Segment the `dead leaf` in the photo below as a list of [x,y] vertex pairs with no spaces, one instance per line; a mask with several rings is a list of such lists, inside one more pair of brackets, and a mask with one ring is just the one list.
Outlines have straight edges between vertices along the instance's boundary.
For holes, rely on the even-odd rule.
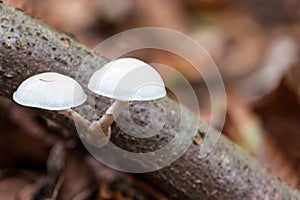
[[0,181],[0,199],[11,200],[15,200],[22,189],[30,184],[29,182],[21,178],[17,177],[8,177],[10,178],[2,179]]
[[[256,106],[256,112],[261,116],[264,126],[267,131],[268,135],[266,135],[267,142],[271,144],[264,144],[265,147],[263,152],[267,155],[260,157],[261,162],[265,162],[274,173],[291,184],[292,186],[299,187],[299,178],[300,174],[299,167],[300,149],[299,151],[300,140],[300,136],[299,132],[300,128],[300,106],[297,93],[290,88],[286,78],[280,83],[278,88],[270,94],[258,102]],[[267,150],[271,151],[266,153]]]

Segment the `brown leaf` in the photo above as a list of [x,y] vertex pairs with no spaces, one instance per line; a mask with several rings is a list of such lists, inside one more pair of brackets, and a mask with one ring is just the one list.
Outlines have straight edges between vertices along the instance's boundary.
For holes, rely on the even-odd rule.
[[262,144],[262,138],[264,134],[264,131],[260,121],[257,115],[253,112],[252,108],[248,105],[243,97],[232,91],[228,91],[227,94],[227,116],[225,124],[223,131],[228,137],[236,143],[246,152],[253,155],[259,154],[259,148]]
[[67,200],[72,199],[79,195],[79,194],[82,195],[81,191],[85,191],[89,188],[93,192],[95,193],[97,189],[98,185],[94,175],[91,169],[82,159],[82,155],[79,151],[73,150],[74,151],[69,151],[66,156],[65,166],[64,171],[63,173],[65,178],[62,187],[60,191],[59,198],[63,200]]
[[298,95],[288,87],[286,81],[284,80],[277,89],[265,98],[259,102],[256,108],[257,112],[261,115],[264,124],[266,128],[275,139],[279,142],[280,146],[286,150],[294,157],[300,157],[300,151],[299,147],[300,143],[300,133],[299,135],[300,125],[299,123],[300,119],[300,105],[298,99]]
[[4,98],[0,98],[0,128],[1,132],[0,137],[0,166],[2,167],[6,166],[7,167],[24,165],[23,166],[41,165],[45,162],[50,144],[58,139],[54,137],[42,127],[36,119],[38,115],[37,115],[29,109],[21,107],[14,103]]
[[138,0],[136,1],[135,16],[136,14],[135,19],[137,19],[137,23],[144,26],[150,26],[168,28],[174,29],[178,31],[185,32],[186,28],[185,17],[184,11],[181,5],[181,1],[166,0],[162,1],[158,0],[146,1],[142,0]]
[[42,178],[41,178],[34,183],[28,185],[21,190],[18,195],[17,200],[31,200],[36,198],[36,197],[40,198],[37,196],[40,190],[46,183],[46,179]]
[[11,200],[15,200],[22,189],[30,184],[29,182],[21,178],[17,177],[8,177],[10,178],[2,179],[0,181],[0,199]]
[[256,110],[263,120],[264,126],[267,131],[266,142],[263,146],[259,159],[264,163],[277,175],[295,187],[299,187],[299,180],[300,173],[299,168],[300,148],[299,150],[300,142],[300,105],[297,91],[290,87],[290,83],[288,83],[288,79],[285,78],[280,84],[278,88],[259,102],[256,106]]
[[300,178],[299,180],[300,173],[298,165],[298,160],[287,152],[277,140],[276,138],[273,138],[271,134],[266,134],[263,138],[262,143],[259,149],[258,150],[259,153],[256,154],[256,158],[275,175],[277,176],[293,187],[299,189],[299,184]]

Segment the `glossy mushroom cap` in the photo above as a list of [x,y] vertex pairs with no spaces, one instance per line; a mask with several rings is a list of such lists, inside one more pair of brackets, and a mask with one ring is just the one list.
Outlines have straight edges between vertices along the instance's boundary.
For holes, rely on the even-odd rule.
[[85,102],[87,97],[79,83],[73,79],[67,76],[57,73],[51,72],[47,72],[32,76],[21,83],[18,88],[13,95],[13,100],[19,104],[30,107],[35,107],[50,110],[65,110],[80,105]]
[[166,93],[164,82],[158,72],[152,67],[148,64],[140,60],[133,58],[122,58],[110,62],[105,65],[94,73],[89,81],[88,88],[95,93],[104,96],[115,99],[121,101],[143,101],[152,100],[164,97]]

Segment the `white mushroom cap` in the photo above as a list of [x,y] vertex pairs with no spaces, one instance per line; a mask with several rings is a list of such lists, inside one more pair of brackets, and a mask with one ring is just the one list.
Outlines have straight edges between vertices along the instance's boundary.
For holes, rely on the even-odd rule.
[[67,76],[57,73],[51,72],[47,72],[32,76],[21,83],[16,91],[14,92],[13,97],[14,101],[22,105],[31,107],[35,107],[50,110],[65,110],[80,105],[85,102],[87,97],[79,83],[73,79]]
[[105,65],[94,73],[89,81],[88,88],[92,91],[100,95],[115,99],[121,101],[143,101],[152,100],[164,97],[166,93],[164,82],[158,72],[152,67],[148,64],[140,60],[133,58],[122,58],[110,62]]

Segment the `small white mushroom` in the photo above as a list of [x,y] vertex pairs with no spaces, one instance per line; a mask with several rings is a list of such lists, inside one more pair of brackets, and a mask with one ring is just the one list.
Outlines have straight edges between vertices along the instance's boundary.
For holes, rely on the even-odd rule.
[[133,58],[122,58],[120,59],[114,60],[108,63],[94,73],[89,81],[88,88],[95,93],[110,98],[115,99],[115,101],[102,117],[99,120],[92,123],[89,128],[91,133],[96,133],[100,127],[106,136],[110,139],[110,126],[122,111],[129,101],[146,101],[158,99],[164,97],[166,93],[164,82],[158,72],[148,64],[140,60]]
[[79,83],[73,79],[67,76],[58,73],[52,72],[47,72],[32,76],[21,83],[18,88],[13,95],[13,100],[19,104],[24,106],[40,108],[50,110],[65,110],[70,108],[75,107],[80,105],[86,101],[87,97]]
[[86,126],[90,123],[79,114],[70,108],[78,106],[86,102],[87,96],[78,82],[71,78],[67,76],[58,73],[52,72],[47,72],[39,74],[30,77],[21,83],[17,89],[13,94],[13,100],[17,103],[24,106],[30,107],[34,107],[49,110],[56,110],[61,112],[62,114],[67,115],[71,112],[74,118],[78,118]]

